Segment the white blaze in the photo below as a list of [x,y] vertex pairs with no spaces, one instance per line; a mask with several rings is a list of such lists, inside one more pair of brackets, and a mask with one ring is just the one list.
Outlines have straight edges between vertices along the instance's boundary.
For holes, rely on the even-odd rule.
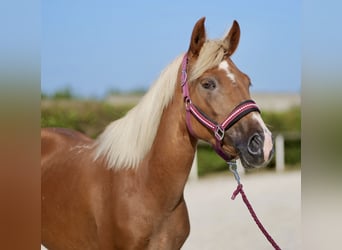
[[236,81],[235,78],[235,76],[230,70],[228,62],[225,60],[221,62],[218,67],[219,67],[219,69],[226,71],[227,77],[231,79],[234,83]]
[[266,126],[261,117],[260,114],[256,113],[253,113],[253,119],[257,120],[261,127],[262,127],[264,134],[264,146],[263,144],[264,160],[266,161],[269,159],[270,153],[273,147],[272,135],[270,131]]

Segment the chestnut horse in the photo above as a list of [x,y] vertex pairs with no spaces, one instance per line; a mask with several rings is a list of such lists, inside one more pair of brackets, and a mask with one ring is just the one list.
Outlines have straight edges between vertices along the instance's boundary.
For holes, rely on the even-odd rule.
[[235,20],[230,30],[224,38],[219,40],[207,40],[204,24],[205,18],[201,18],[194,26],[188,51],[177,58],[163,71],[158,79],[138,104],[122,118],[111,123],[97,139],[93,140],[78,132],[61,128],[47,128],[41,130],[42,200],[42,244],[49,249],[56,250],[83,249],[180,249],[189,234],[190,228],[187,209],[183,194],[194,156],[198,139],[209,142],[225,160],[240,158],[245,168],[251,168],[266,164],[272,156],[273,148],[271,133],[266,127],[254,102],[249,99],[250,78],[235,66],[230,57],[235,51],[239,43],[240,31],[239,24]]

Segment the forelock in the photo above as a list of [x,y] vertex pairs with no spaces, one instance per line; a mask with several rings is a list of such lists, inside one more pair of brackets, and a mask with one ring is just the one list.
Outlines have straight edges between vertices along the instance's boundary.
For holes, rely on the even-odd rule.
[[191,70],[189,80],[192,81],[199,78],[204,72],[208,70],[218,66],[222,61],[224,57],[225,51],[223,47],[223,44],[221,40],[207,40],[203,45],[197,60]]

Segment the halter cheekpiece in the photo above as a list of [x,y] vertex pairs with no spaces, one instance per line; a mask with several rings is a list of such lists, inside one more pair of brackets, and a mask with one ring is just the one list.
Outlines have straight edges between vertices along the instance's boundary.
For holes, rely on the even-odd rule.
[[213,132],[216,140],[216,144],[212,146],[219,156],[220,155],[227,162],[233,159],[228,155],[222,150],[222,144],[226,131],[242,118],[251,112],[256,111],[260,113],[259,108],[253,100],[246,100],[237,105],[231,112],[228,116],[221,124],[211,119],[192,102],[190,97],[187,76],[187,69],[188,59],[187,54],[185,54],[182,63],[181,79],[181,83],[182,91],[186,108],[186,121],[187,127],[190,133],[194,136],[196,136],[192,128],[190,120],[190,114],[192,114],[200,123]]

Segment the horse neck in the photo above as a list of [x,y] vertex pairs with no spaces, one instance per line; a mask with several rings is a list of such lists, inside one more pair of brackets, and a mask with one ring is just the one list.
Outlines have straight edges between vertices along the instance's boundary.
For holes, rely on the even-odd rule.
[[197,140],[190,135],[187,129],[185,119],[185,111],[182,94],[177,86],[173,99],[163,113],[161,119],[155,140],[153,144],[150,152],[147,158],[149,162],[145,165],[148,168],[147,177],[148,182],[159,195],[158,195],[164,204],[170,203],[178,203],[183,195],[184,188],[190,172],[196,148]]

